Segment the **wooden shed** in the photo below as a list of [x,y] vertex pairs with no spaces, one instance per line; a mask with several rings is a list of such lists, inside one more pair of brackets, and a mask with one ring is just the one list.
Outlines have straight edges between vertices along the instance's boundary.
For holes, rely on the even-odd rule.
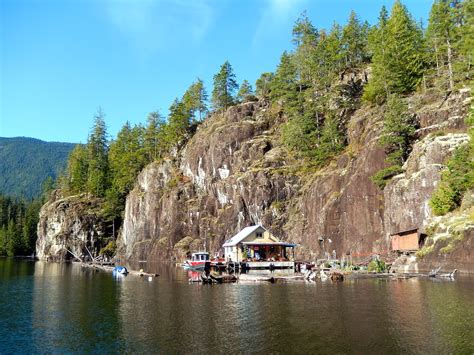
[[419,232],[417,228],[413,229],[399,232],[391,235],[392,251],[401,252],[413,252],[419,250],[423,246],[426,235]]

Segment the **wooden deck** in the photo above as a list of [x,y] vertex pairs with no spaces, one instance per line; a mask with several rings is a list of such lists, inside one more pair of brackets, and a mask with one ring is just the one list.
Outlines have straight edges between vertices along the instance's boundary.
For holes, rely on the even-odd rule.
[[259,261],[255,262],[246,262],[248,269],[293,269],[295,264],[293,261]]

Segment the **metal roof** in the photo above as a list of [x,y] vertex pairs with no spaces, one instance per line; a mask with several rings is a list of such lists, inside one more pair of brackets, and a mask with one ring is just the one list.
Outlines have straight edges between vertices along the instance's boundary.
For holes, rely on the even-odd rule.
[[250,226],[243,229],[238,233],[228,240],[223,244],[223,247],[228,247],[237,245],[239,243],[255,231],[260,228],[266,231],[266,230],[263,226],[259,225],[254,225],[256,226]]
[[269,246],[278,246],[295,247],[298,245],[294,243],[282,242],[260,242],[254,241],[252,242],[244,242],[241,244],[248,245]]

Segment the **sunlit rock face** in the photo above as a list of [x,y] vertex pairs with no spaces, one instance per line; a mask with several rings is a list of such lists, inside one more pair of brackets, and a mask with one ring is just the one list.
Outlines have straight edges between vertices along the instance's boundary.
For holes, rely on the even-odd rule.
[[204,123],[175,160],[152,163],[141,172],[134,189],[127,198],[124,221],[119,240],[120,249],[123,256],[128,259],[182,258],[189,251],[206,249],[217,252],[224,240],[249,224],[261,223],[267,226],[281,229],[282,223],[278,223],[277,212],[272,206],[273,201],[284,201],[297,191],[298,178],[293,175],[287,176],[275,170],[285,164],[284,158],[274,146],[274,131],[275,119],[266,114],[267,106],[262,102],[252,102],[233,107],[222,114],[215,115]]
[[411,154],[404,167],[405,172],[395,177],[386,187],[384,191],[385,210],[384,215],[385,230],[390,234],[419,227],[421,232],[425,232],[426,226],[432,217],[432,213],[428,201],[440,180],[442,171],[445,167],[444,163],[451,155],[454,149],[467,142],[469,138],[468,134],[457,133],[451,133],[441,136],[429,136],[416,143]]
[[379,108],[363,108],[351,112],[341,111],[347,120],[348,148],[322,170],[301,166],[295,167],[295,161],[281,145],[280,131],[287,118],[281,112],[263,101],[246,103],[229,108],[226,112],[215,114],[206,120],[186,145],[170,160],[152,163],[142,171],[133,190],[127,198],[124,220],[118,243],[121,257],[132,260],[181,260],[189,252],[205,249],[213,253],[218,252],[223,242],[247,225],[261,223],[281,239],[299,243],[297,250],[301,258],[317,258],[335,252],[338,257],[349,252],[356,257],[389,250],[388,235],[399,230],[424,226],[431,215],[428,205],[429,197],[439,181],[444,162],[455,148],[467,140],[467,135],[460,133],[430,135],[434,130],[463,128],[468,105],[469,92],[451,95],[447,100],[426,105],[416,112],[420,125],[419,133],[420,141],[416,143],[401,175],[394,178],[382,192],[370,178],[385,165],[385,152],[378,142],[383,126],[383,111]]
[[89,252],[96,256],[99,250],[99,238],[103,236],[105,232],[105,223],[101,218],[99,213],[101,206],[101,200],[97,199],[85,194],[63,198],[56,193],[52,197],[40,210],[39,221],[37,230],[38,238],[36,244],[36,255],[40,260],[61,261],[71,259],[75,256],[82,258],[89,256]]

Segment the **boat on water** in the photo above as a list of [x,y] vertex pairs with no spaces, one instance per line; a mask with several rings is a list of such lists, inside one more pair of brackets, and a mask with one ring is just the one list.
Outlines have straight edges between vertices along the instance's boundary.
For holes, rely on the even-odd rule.
[[210,262],[210,257],[208,252],[194,252],[196,253],[192,253],[191,258],[187,260],[183,263],[183,267],[189,269],[204,269],[206,262]]
[[184,268],[188,269],[197,270],[203,270],[207,262],[211,266],[216,266],[224,263],[224,259],[215,259],[211,260],[208,252],[196,252],[191,254],[191,258],[187,260],[182,264]]
[[122,266],[115,266],[113,270],[113,274],[127,275],[128,273],[128,271],[126,267]]

